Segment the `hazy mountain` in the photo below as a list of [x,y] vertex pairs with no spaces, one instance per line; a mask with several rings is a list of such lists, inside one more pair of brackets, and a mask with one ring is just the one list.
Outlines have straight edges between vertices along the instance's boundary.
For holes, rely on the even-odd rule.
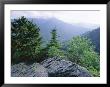
[[95,49],[99,54],[100,52],[100,28],[97,28],[97,29],[90,31],[84,34],[84,36],[87,36],[92,42],[95,46],[96,48]]
[[[48,19],[39,18],[35,19],[37,18],[28,18],[30,21],[34,21],[32,22],[36,24],[40,27],[40,31],[41,35],[42,36],[44,41],[49,41],[49,40],[51,37],[50,33],[52,29],[56,28],[57,32],[59,37],[57,38],[61,41],[59,42],[64,42],[71,39],[73,37],[79,35],[88,37],[92,42],[95,46],[96,48],[95,50],[98,52],[100,52],[100,27],[97,25],[87,24],[81,23],[75,24],[71,24],[67,23],[55,18],[46,18]],[[14,19],[10,20],[13,21],[13,20]]]
[[79,23],[75,24],[81,27],[88,28],[91,30],[95,29],[99,27],[100,27],[100,25],[88,23]]
[[[100,50],[100,28],[96,28],[100,26],[96,25],[88,24],[81,23],[75,24],[71,24],[67,23],[55,18],[49,18],[45,19],[41,18],[27,18],[31,21],[34,21],[32,22],[36,24],[40,27],[40,31],[41,35],[42,36],[44,41],[49,41],[49,40],[51,37],[50,33],[52,29],[56,28],[57,32],[59,37],[58,38],[61,42],[64,41],[69,40],[73,37],[78,35],[82,35],[86,36],[91,39],[94,44],[95,44],[97,52],[98,51]],[[13,20],[12,18],[11,22]]]
[[61,41],[69,40],[70,39],[74,36],[80,35],[88,31],[90,31],[90,27],[88,28],[89,27],[84,27],[83,25],[83,27],[77,24],[78,25],[74,24],[71,24],[67,23],[55,18],[49,18],[45,19],[39,18],[35,19],[37,18],[32,18],[28,19],[31,20],[40,27],[40,30],[41,34],[46,42],[47,41],[51,38],[51,37],[50,33],[53,28],[56,28],[59,38],[57,38]]

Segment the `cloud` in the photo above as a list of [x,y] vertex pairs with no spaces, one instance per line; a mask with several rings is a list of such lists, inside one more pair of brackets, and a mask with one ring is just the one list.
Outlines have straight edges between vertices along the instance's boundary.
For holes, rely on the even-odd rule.
[[27,17],[28,18],[49,18],[54,17],[59,19],[65,22],[74,23],[86,23],[99,24],[100,20],[99,22],[100,18],[100,12],[98,11],[11,11],[11,18],[17,18],[23,16]]

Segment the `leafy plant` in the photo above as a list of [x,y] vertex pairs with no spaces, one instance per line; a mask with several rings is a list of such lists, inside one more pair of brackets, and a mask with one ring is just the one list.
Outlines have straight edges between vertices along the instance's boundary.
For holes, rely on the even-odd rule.
[[[98,72],[100,68],[99,66],[100,64],[99,63],[100,59],[99,61],[99,55],[94,51],[94,47],[89,39],[84,37],[76,36],[78,37],[74,37],[72,40],[71,39],[69,43],[68,43],[67,56],[69,59],[70,60],[80,65],[85,67],[89,70],[93,72]],[[90,68],[91,67],[93,68]]]

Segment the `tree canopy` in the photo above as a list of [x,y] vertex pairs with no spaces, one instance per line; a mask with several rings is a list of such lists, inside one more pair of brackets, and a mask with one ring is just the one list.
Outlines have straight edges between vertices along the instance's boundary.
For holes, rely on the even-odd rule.
[[23,59],[28,60],[28,58],[34,59],[33,58],[37,57],[40,51],[41,43],[41,38],[39,32],[40,30],[38,26],[30,21],[28,19],[23,16],[21,18],[12,20],[11,25],[11,49],[13,62],[15,60],[21,60],[21,58],[23,58],[22,61]]

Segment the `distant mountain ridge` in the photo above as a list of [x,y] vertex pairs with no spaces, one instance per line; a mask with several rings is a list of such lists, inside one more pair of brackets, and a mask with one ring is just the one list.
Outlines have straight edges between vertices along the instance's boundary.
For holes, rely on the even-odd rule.
[[[100,52],[99,53],[100,49],[100,26],[94,25],[85,26],[87,25],[82,23],[80,24],[81,23],[77,24],[71,24],[67,23],[55,18],[45,18],[47,19],[41,18],[27,18],[34,23],[38,26],[39,26],[41,35],[42,38],[43,36],[43,41],[48,42],[50,40],[51,36],[50,31],[51,33],[52,29],[56,28],[58,36],[58,40],[61,42],[64,42],[69,40],[73,38],[72,37],[80,35],[80,36],[84,36],[88,37],[92,42],[94,46],[95,45],[96,48],[95,49],[99,54]],[[13,19],[10,20],[13,21]]]
[[33,23],[37,24],[40,28],[40,32],[43,37],[44,40],[46,41],[50,40],[51,36],[50,33],[52,29],[56,28],[58,35],[58,39],[62,42],[70,39],[75,36],[80,35],[88,31],[90,31],[90,29],[89,28],[85,28],[78,25],[72,24],[67,23],[55,18],[49,18],[45,19],[41,18],[29,18],[29,20],[33,21]]

